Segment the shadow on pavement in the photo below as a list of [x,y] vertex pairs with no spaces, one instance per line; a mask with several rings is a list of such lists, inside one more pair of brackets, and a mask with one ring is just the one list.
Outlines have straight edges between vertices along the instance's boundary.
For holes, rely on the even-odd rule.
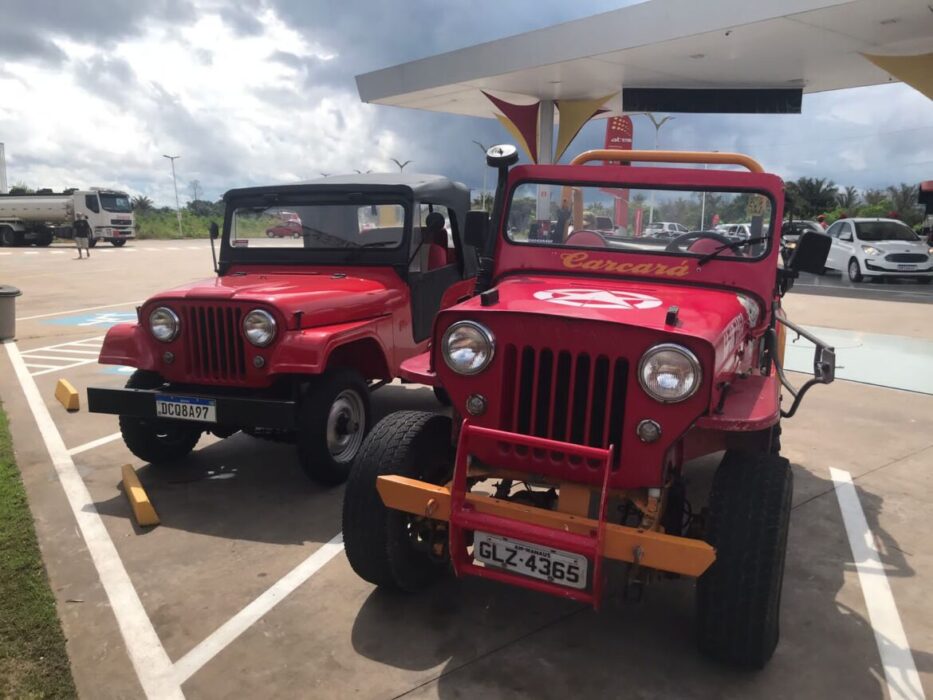
[[[701,658],[694,648],[693,582],[689,580],[660,581],[648,588],[641,603],[623,602],[618,593],[609,598],[601,612],[536,593],[476,579],[448,579],[422,594],[406,596],[374,590],[358,611],[351,635],[356,652],[381,664],[430,673],[436,679],[414,689],[410,697],[559,698],[575,697],[676,698],[817,697],[882,698],[884,673],[871,626],[861,611],[864,604],[854,574],[854,563],[831,482],[795,465],[795,493],[805,493],[793,512],[783,596],[782,639],[769,666],[761,672],[736,671]],[[857,489],[868,522],[879,543],[888,577],[911,577],[915,573],[895,540],[878,525],[883,500],[875,494]],[[694,486],[706,489],[717,461],[707,459],[690,466]],[[931,654],[914,652],[915,662],[920,673],[933,671]],[[694,511],[706,500],[694,497]]]
[[[261,440],[239,433],[234,436],[208,444],[202,437],[202,447],[175,464],[156,467],[148,464],[137,471],[163,523],[163,527],[223,538],[285,544],[327,541],[340,530],[343,487],[323,487],[310,480],[301,470],[292,444]],[[442,409],[429,389],[390,385],[375,392],[372,397],[373,424],[390,411],[412,409],[436,411]],[[100,514],[132,520],[131,510],[120,485],[117,496],[96,504]],[[137,534],[145,534],[149,528],[140,528],[134,524]]]

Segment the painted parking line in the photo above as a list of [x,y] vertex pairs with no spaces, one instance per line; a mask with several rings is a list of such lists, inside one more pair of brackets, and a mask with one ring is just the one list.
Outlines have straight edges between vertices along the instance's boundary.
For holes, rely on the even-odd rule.
[[20,352],[24,364],[33,377],[39,376],[53,372],[62,371],[89,364],[96,363],[98,359],[103,336],[98,336],[92,338],[51,345]]
[[147,614],[100,516],[95,504],[70,455],[33,378],[31,377],[15,341],[4,341],[5,346],[14,370],[41,435],[115,616],[130,659],[145,694],[150,699],[183,700],[184,696],[174,674],[172,664]]
[[117,432],[69,449],[68,454],[72,456],[91,450],[122,438],[121,432]]
[[830,468],[831,475],[869,617],[882,662],[889,697],[893,699],[921,700],[925,697],[911,651],[875,541],[860,503],[851,475],[848,471]]
[[342,533],[339,534],[323,545],[296,567],[273,585],[175,663],[176,680],[179,685],[183,683],[266,614],[287,596],[299,587],[344,549]]
[[23,321],[76,314],[102,309],[132,306],[143,303],[143,300],[135,300],[111,304],[94,306],[64,311],[53,312],[23,317],[17,317],[16,321]]

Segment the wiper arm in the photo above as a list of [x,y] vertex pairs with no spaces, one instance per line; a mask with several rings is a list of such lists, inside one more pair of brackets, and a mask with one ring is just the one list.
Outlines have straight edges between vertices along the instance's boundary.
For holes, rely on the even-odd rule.
[[697,266],[701,267],[711,260],[718,257],[721,253],[727,250],[735,250],[741,247],[758,243],[767,242],[770,237],[756,237],[725,244],[701,257],[697,262]]

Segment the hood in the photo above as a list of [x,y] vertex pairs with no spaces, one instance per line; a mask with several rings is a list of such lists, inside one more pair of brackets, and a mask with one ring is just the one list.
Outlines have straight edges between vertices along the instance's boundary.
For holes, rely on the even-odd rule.
[[[592,278],[584,279],[555,276],[524,276],[508,278],[498,285],[499,304],[482,307],[476,298],[457,307],[467,312],[475,310],[481,313],[489,311],[517,312],[629,325],[673,335],[687,335],[704,339],[714,346],[720,343],[724,335],[735,337],[745,334],[749,326],[748,315],[735,292],[701,287],[625,280],[613,280]],[[670,307],[678,307],[677,326],[667,325],[666,320]]]
[[928,254],[930,246],[923,241],[897,241],[893,240],[871,241],[866,241],[860,240],[859,245],[871,246],[887,254],[894,253],[921,253]]
[[376,317],[390,313],[396,304],[404,301],[403,283],[393,272],[383,269],[355,268],[345,271],[328,268],[298,272],[258,271],[240,271],[178,287],[155,296],[151,300],[226,301],[252,303],[276,309],[287,319],[300,312],[302,316],[302,327],[329,325]]

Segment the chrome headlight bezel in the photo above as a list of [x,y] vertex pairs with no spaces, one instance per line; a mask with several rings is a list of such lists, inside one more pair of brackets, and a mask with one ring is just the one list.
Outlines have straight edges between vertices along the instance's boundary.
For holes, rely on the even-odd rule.
[[[441,340],[441,354],[447,367],[456,373],[465,376],[472,376],[480,373],[489,367],[495,355],[495,338],[491,331],[481,324],[474,321],[463,320],[454,322],[445,330]],[[478,366],[465,368],[461,365],[456,363],[449,350],[449,343],[452,335],[461,329],[465,329],[477,334],[478,339],[485,344],[486,357]]]
[[[272,314],[262,309],[253,309],[243,316],[242,327],[244,336],[249,343],[256,347],[268,347],[275,339],[277,335],[277,322]],[[265,329],[250,325],[251,319],[258,316],[266,325]],[[254,334],[257,330],[266,334],[265,337],[254,339]]]
[[[687,400],[696,394],[702,383],[702,367],[696,355],[686,347],[673,343],[661,343],[650,348],[645,352],[639,362],[637,375],[639,384],[644,392],[653,399],[661,403],[668,404],[677,403]],[[671,352],[681,355],[689,364],[694,376],[693,384],[686,392],[678,396],[666,396],[655,393],[648,384],[645,375],[645,371],[649,363],[659,355],[666,352]]]
[[[176,313],[170,308],[166,306],[158,306],[150,312],[148,317],[149,323],[149,329],[152,336],[160,342],[169,343],[176,339],[180,332],[181,326],[180,319]],[[155,318],[157,314],[162,315],[168,322],[165,326],[170,329],[167,335],[160,335],[156,330],[156,322]]]

